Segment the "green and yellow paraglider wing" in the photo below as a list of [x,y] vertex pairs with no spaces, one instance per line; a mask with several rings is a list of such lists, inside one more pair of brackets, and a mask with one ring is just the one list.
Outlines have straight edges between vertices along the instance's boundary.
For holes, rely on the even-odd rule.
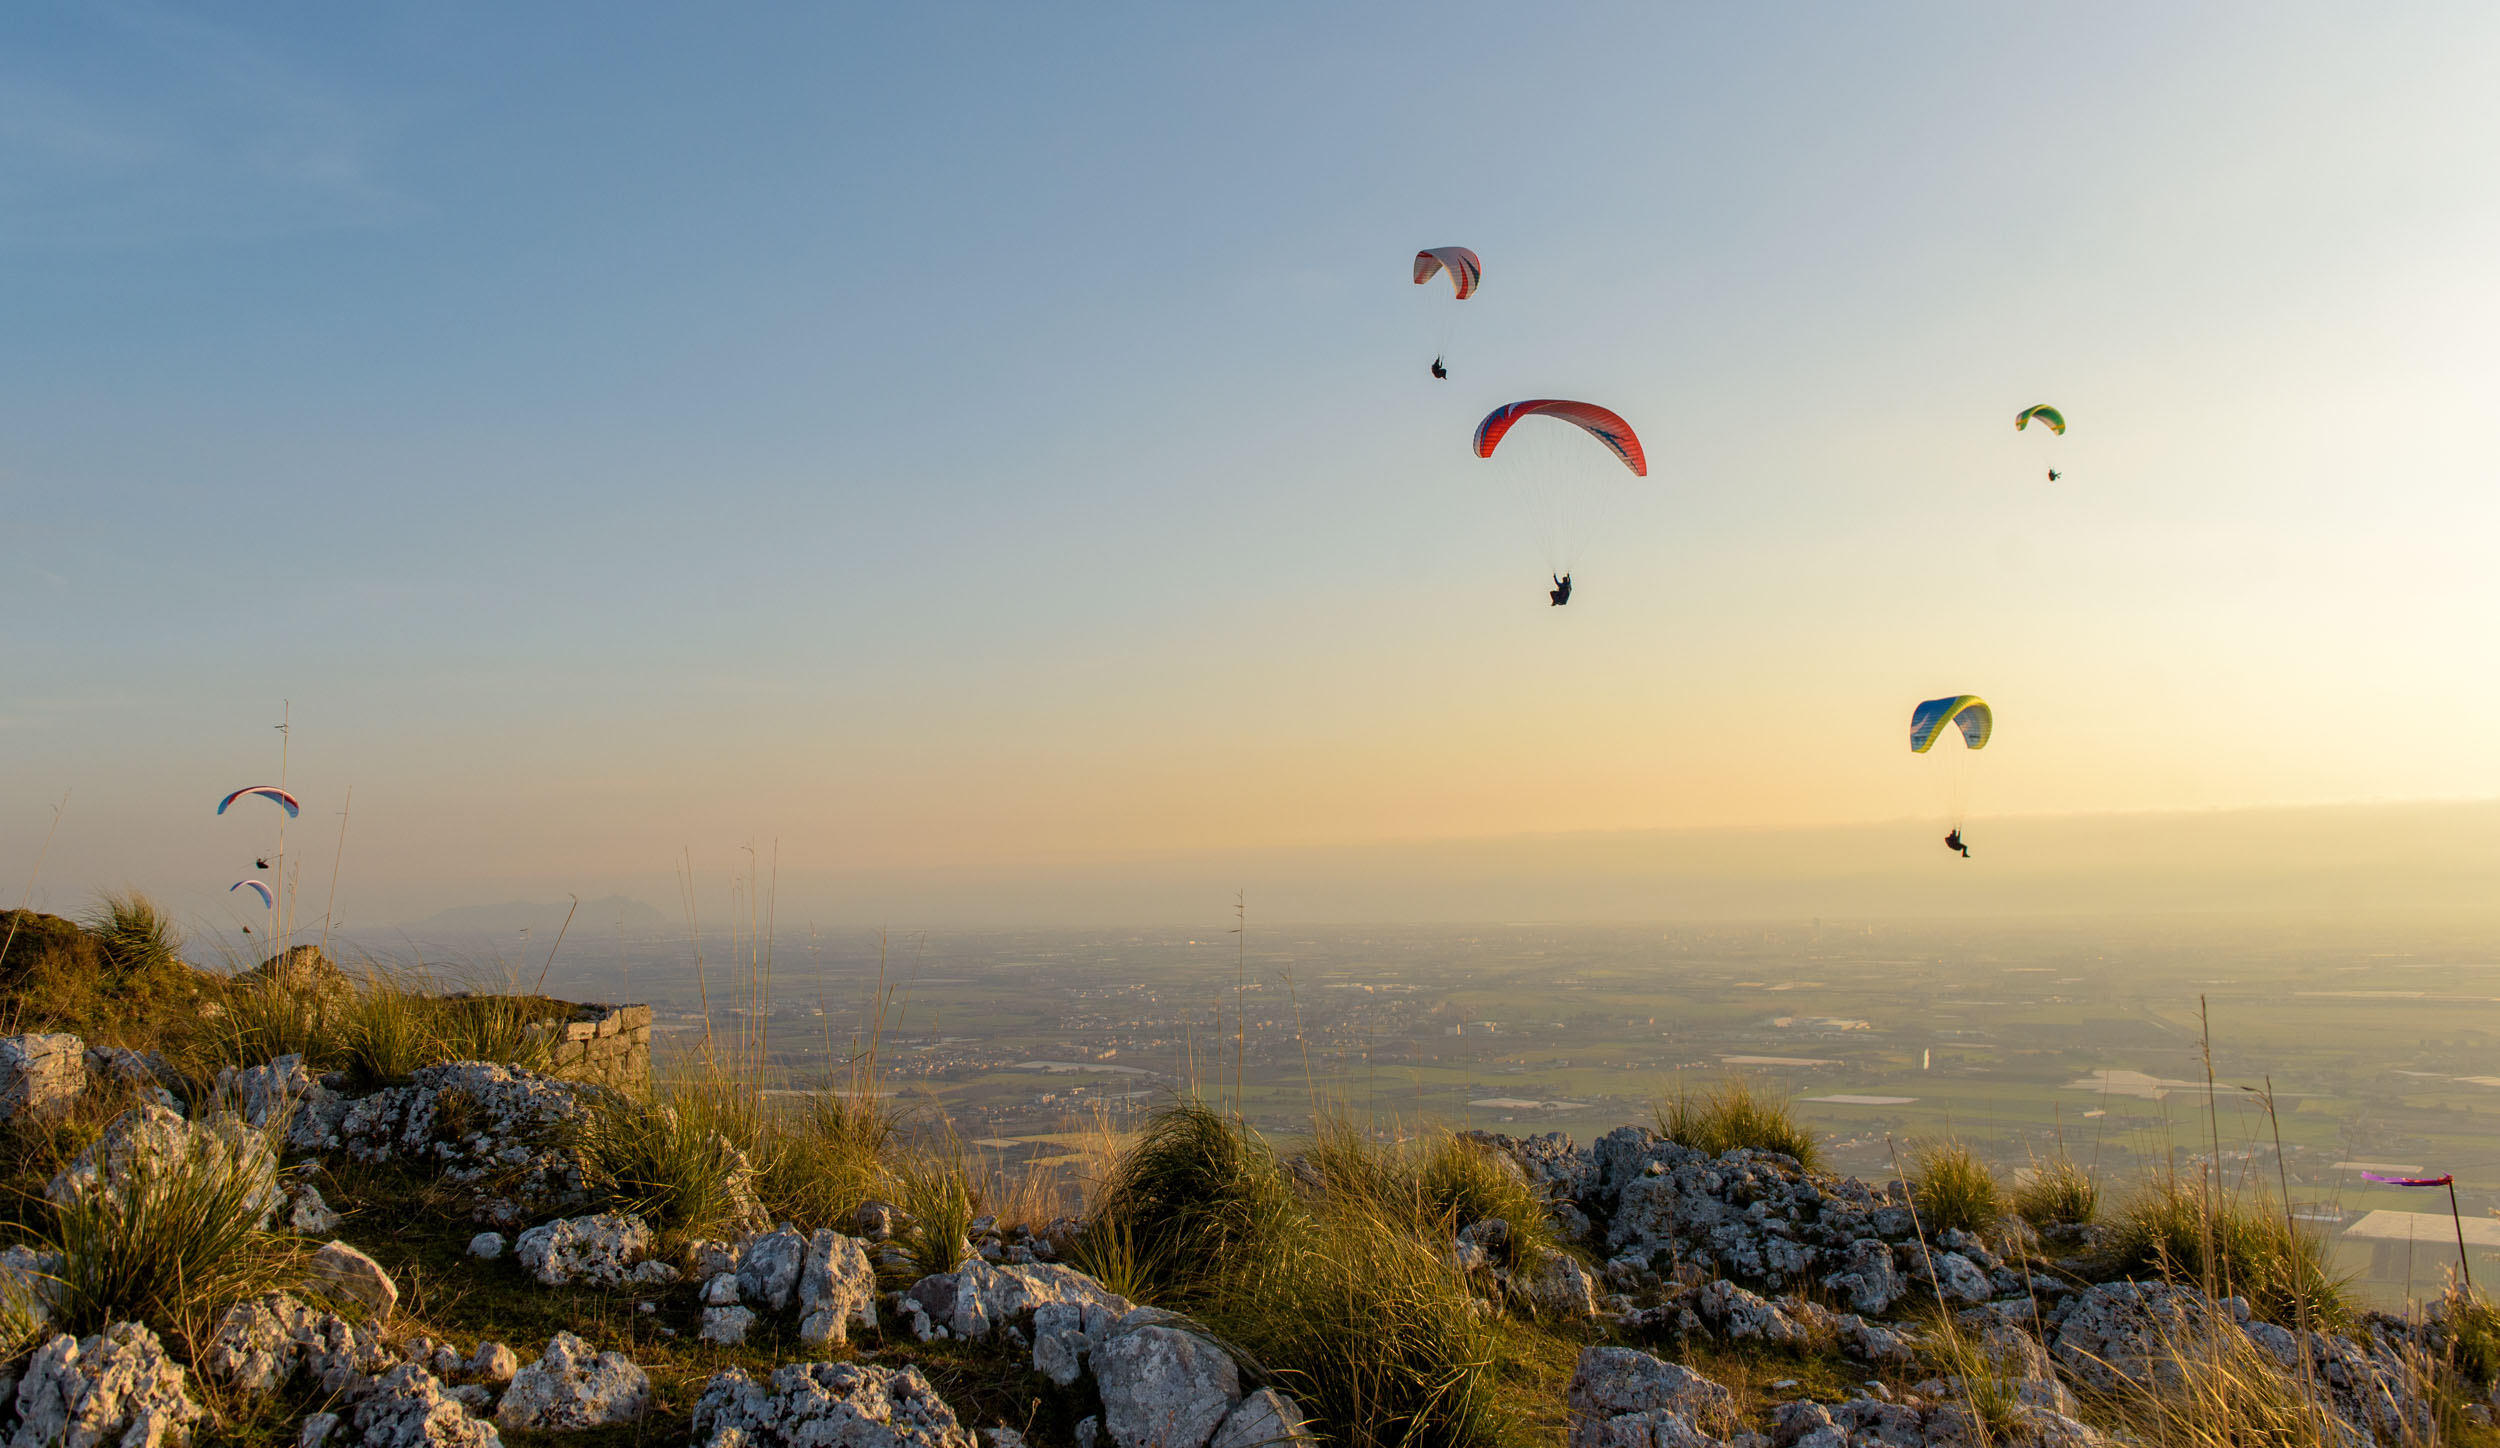
[[1965,694],[1923,701],[1914,708],[1910,734],[1912,752],[1927,753],[1949,725],[1959,726],[1968,749],[1984,749],[1992,734],[1993,718],[1991,707],[1978,696]]
[[2018,430],[2025,429],[2030,421],[2036,418],[2045,424],[2056,434],[2062,436],[2066,429],[2066,422],[2059,410],[2047,403],[2026,408],[2017,415],[2015,425]]

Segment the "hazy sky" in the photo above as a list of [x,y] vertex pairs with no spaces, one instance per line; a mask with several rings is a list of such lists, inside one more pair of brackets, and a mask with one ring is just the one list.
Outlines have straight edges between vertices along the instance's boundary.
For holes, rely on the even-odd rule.
[[[14,896],[61,791],[75,790],[45,877],[48,896],[130,879],[206,909],[267,833],[208,811],[222,791],[274,773],[280,699],[293,700],[301,838],[327,839],[354,784],[346,888],[477,898],[655,872],[775,838],[790,869],[986,866],[1129,852],[1920,817],[1937,797],[1902,741],[1912,701],[1968,689],[1999,709],[1972,803],[1984,815],[2500,795],[2500,480],[2491,434],[2500,381],[2500,112],[2490,94],[2492,6],[1107,7],[251,5],[196,15],[135,4],[0,13],[0,503],[7,519],[0,863]],[[1546,607],[1543,557],[1467,434],[1497,402],[1585,395],[1631,418],[1652,460],[1582,559],[1572,607]],[[1486,259],[1442,384],[1426,376],[1447,294],[1407,284],[1413,249],[1455,242]],[[2011,430],[2015,410],[2048,400],[2073,422],[2063,441]]]

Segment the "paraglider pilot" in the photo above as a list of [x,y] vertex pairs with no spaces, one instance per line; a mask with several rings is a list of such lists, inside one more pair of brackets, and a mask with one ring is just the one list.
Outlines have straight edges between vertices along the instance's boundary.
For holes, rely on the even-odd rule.
[[1568,604],[1572,590],[1572,582],[1569,575],[1556,575],[1553,580],[1555,585],[1548,593],[1552,606],[1562,606]]
[[1431,375],[1437,379],[1447,380],[1448,373],[1441,359],[1436,357],[1430,367]]
[[1971,852],[1962,839],[1961,832],[1958,826],[1945,836],[1945,842],[1949,849],[1956,851],[1964,858],[1970,858]]

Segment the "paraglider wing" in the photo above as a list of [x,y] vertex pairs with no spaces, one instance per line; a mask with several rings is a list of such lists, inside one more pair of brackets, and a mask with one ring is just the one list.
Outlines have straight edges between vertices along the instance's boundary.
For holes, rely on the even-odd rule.
[[2369,1181],[2385,1184],[2407,1187],[2436,1187],[2453,1185],[2453,1173],[2436,1177],[2405,1177],[2364,1171],[2360,1174]]
[[2030,421],[2036,418],[2050,428],[2053,433],[2062,436],[2066,429],[2066,422],[2059,410],[2047,404],[2031,406],[2018,413],[2015,424],[2017,430],[2025,430]]
[[1464,247],[1442,247],[1419,251],[1414,258],[1413,281],[1420,286],[1446,267],[1457,299],[1464,300],[1471,296],[1480,284],[1482,272],[1481,262],[1473,251]]
[[1474,435],[1474,453],[1481,458],[1491,458],[1504,435],[1521,419],[1542,414],[1575,424],[1609,448],[1637,476],[1647,476],[1645,453],[1636,434],[1625,420],[1609,409],[1578,401],[1543,399],[1517,402],[1496,409],[1481,422]]
[[1948,724],[1958,725],[1968,748],[1974,750],[1984,748],[1992,734],[1993,720],[1991,707],[1977,696],[1966,694],[1924,701],[1916,706],[1911,723],[1910,746],[1913,752],[1925,753],[1937,742]]
[[283,789],[272,786],[258,786],[240,789],[230,794],[219,802],[215,813],[222,815],[238,799],[249,795],[269,798],[280,806],[290,819],[300,815],[300,805],[296,798]]
[[274,898],[271,888],[259,879],[247,879],[230,886],[229,893],[247,887],[259,895],[265,908],[273,908]]

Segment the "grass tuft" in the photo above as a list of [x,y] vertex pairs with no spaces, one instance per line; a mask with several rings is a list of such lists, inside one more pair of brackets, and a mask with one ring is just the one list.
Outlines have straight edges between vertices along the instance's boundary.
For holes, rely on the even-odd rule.
[[686,1080],[658,1087],[648,1103],[617,1096],[602,1098],[581,1128],[594,1187],[612,1209],[641,1216],[668,1240],[734,1236],[756,1225],[755,1154],[768,1151],[763,1111],[756,1093],[733,1084],[709,1080]]
[[1910,1176],[1914,1203],[1925,1231],[1932,1236],[1953,1229],[1983,1235],[1993,1230],[2005,1214],[2005,1197],[1993,1173],[1968,1146],[1949,1138],[1922,1143],[1912,1150]]
[[134,888],[100,892],[85,928],[95,942],[107,989],[119,990],[145,985],[166,977],[178,968],[184,938],[170,916],[145,893]]
[[1186,1101],[1160,1114],[1115,1168],[1104,1188],[1090,1231],[1124,1231],[1135,1260],[1152,1268],[1153,1295],[1162,1301],[1189,1294],[1195,1276],[1281,1234],[1297,1213],[1292,1187],[1271,1149],[1259,1137],[1195,1101]]
[[2107,1249],[2117,1270],[2134,1276],[2153,1275],[2200,1288],[2210,1276],[2217,1295],[2245,1295],[2258,1316],[2280,1325],[2294,1323],[2304,1301],[2312,1326],[2342,1327],[2353,1319],[2349,1277],[2331,1270],[2328,1246],[2312,1233],[2293,1231],[2278,1205],[2259,1193],[2244,1199],[2221,1197],[2211,1204],[2196,1183],[2168,1175],[2148,1182],[2121,1210],[2109,1230]]
[[81,1336],[101,1330],[109,1321],[135,1319],[169,1329],[190,1346],[199,1343],[226,1305],[279,1285],[293,1256],[284,1240],[257,1227],[257,1208],[276,1188],[275,1155],[228,1150],[195,1140],[183,1156],[141,1154],[114,1190],[95,1190],[55,1213],[51,1241],[64,1257],[59,1296],[62,1329]]
[[1500,1324],[1475,1298],[1448,1254],[1448,1235],[1468,1215],[1505,1216],[1519,1237],[1543,1229],[1543,1215],[1522,1182],[1510,1181],[1476,1144],[1448,1137],[1417,1150],[1377,1146],[1342,1122],[1325,1123],[1301,1162],[1318,1177],[1318,1191],[1297,1192],[1293,1173],[1254,1131],[1191,1100],[1161,1113],[1114,1168],[1074,1258],[1134,1295],[1191,1315],[1267,1371],[1314,1415],[1330,1439],[1360,1448],[1421,1442],[1483,1448],[1523,1441],[1527,1432],[1504,1385],[1540,1357],[1549,1335],[1529,1323]]
[[2030,1176],[2016,1185],[2012,1194],[2012,1209],[2029,1225],[2043,1231],[2088,1225],[2098,1216],[2099,1188],[2089,1173],[2062,1154],[2033,1164]]
[[871,1091],[850,1095],[821,1092],[807,1096],[805,1106],[773,1118],[769,1149],[759,1162],[758,1188],[767,1212],[774,1219],[846,1230],[863,1203],[893,1189],[887,1158],[897,1140],[898,1126],[889,1107]]
[[1785,1099],[1757,1089],[1740,1077],[1731,1077],[1697,1096],[1679,1088],[1674,1096],[1660,1103],[1655,1114],[1661,1133],[1675,1143],[1715,1156],[1735,1148],[1787,1154],[1809,1169],[1820,1167],[1820,1152],[1811,1132],[1799,1122]]
[[896,1239],[909,1258],[911,1272],[916,1277],[952,1271],[971,1255],[970,1229],[979,1212],[979,1197],[969,1173],[956,1158],[925,1153],[901,1168],[899,1206],[905,1219]]

